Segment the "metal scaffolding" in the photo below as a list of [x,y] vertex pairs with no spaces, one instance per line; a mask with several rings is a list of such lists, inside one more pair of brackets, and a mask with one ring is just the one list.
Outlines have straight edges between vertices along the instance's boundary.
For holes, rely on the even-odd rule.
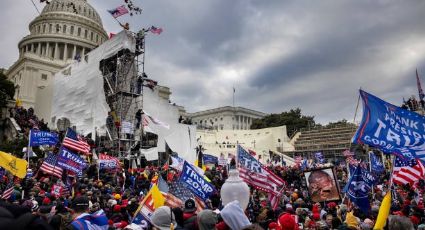
[[123,158],[139,152],[139,145],[142,135],[143,126],[141,123],[141,117],[143,105],[143,82],[146,75],[144,72],[144,61],[145,55],[144,34],[137,33],[132,35],[136,37],[136,53],[126,49],[121,50],[110,58],[101,60],[100,65],[100,69],[104,78],[104,89],[107,102],[111,110],[106,123],[107,131],[110,142],[109,148],[112,150],[112,154],[118,157]]

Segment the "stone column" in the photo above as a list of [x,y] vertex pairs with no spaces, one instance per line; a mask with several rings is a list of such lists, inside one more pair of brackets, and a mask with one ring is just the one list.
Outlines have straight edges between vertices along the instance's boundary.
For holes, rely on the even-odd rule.
[[74,59],[76,55],[76,46],[74,43],[74,46],[72,56],[71,58]]
[[50,49],[49,44],[49,42],[47,42],[46,45],[46,50],[45,55],[46,57],[50,57],[49,47]]
[[31,43],[31,52],[34,52],[34,43]]
[[83,47],[81,55],[82,60],[83,59],[85,54],[85,47]]
[[41,55],[41,44],[39,41],[37,49],[37,55]]
[[54,58],[54,59],[58,59],[59,58],[58,54],[59,56],[58,48],[58,44],[56,41],[55,45]]
[[64,55],[63,60],[66,61],[68,56],[68,54],[67,45],[69,44],[65,43],[64,44]]

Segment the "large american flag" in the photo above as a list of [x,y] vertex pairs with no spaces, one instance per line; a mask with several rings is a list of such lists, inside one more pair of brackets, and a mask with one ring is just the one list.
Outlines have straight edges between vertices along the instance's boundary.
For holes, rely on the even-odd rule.
[[63,141],[63,146],[67,147],[69,149],[80,152],[85,153],[89,153],[90,151],[90,145],[78,135],[75,131],[70,128],[68,128],[66,135]]
[[61,178],[63,171],[63,169],[57,165],[57,155],[56,155],[52,153],[48,153],[48,155],[44,160],[40,168],[40,170],[48,174]]
[[14,189],[14,185],[13,180],[10,180],[10,181],[3,192],[0,198],[3,199],[9,199],[12,194]]
[[417,159],[403,159],[396,155],[395,159],[393,171],[393,177],[392,179],[394,183],[403,185],[406,184],[413,184],[421,178],[425,177],[425,168],[421,161]]
[[244,181],[257,189],[264,191],[270,194],[271,203],[274,210],[277,206],[281,196],[281,192],[285,185],[285,182],[271,171],[269,170],[253,157],[244,149],[238,144],[237,152],[237,156],[239,163],[239,175]]

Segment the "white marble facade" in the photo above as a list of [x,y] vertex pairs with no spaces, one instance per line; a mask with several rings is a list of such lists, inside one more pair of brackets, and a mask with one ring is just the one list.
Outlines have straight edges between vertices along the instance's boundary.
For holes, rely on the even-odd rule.
[[[52,90],[53,76],[57,72],[72,62],[74,62],[76,57],[81,57],[81,61],[84,61],[85,55],[108,39],[107,33],[105,31],[100,17],[93,7],[87,3],[87,0],[53,0],[51,3],[45,6],[41,14],[34,19],[29,25],[30,34],[24,37],[18,44],[19,54],[19,58],[6,72],[7,77],[20,87],[16,90],[15,98],[19,98],[22,102],[25,108],[33,107],[37,115],[46,120],[50,118]],[[77,12],[74,12],[74,5]]]

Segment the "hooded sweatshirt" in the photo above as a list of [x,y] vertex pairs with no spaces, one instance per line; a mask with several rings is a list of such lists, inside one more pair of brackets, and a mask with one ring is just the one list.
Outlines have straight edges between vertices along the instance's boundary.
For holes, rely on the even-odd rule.
[[198,218],[198,222],[199,230],[214,230],[216,229],[215,226],[218,220],[217,215],[214,211],[210,210],[201,210],[203,211],[199,212],[197,218]]
[[251,224],[248,219],[237,200],[236,200],[229,203],[225,206],[221,212],[221,216],[226,224],[233,230],[239,230],[246,226]]

